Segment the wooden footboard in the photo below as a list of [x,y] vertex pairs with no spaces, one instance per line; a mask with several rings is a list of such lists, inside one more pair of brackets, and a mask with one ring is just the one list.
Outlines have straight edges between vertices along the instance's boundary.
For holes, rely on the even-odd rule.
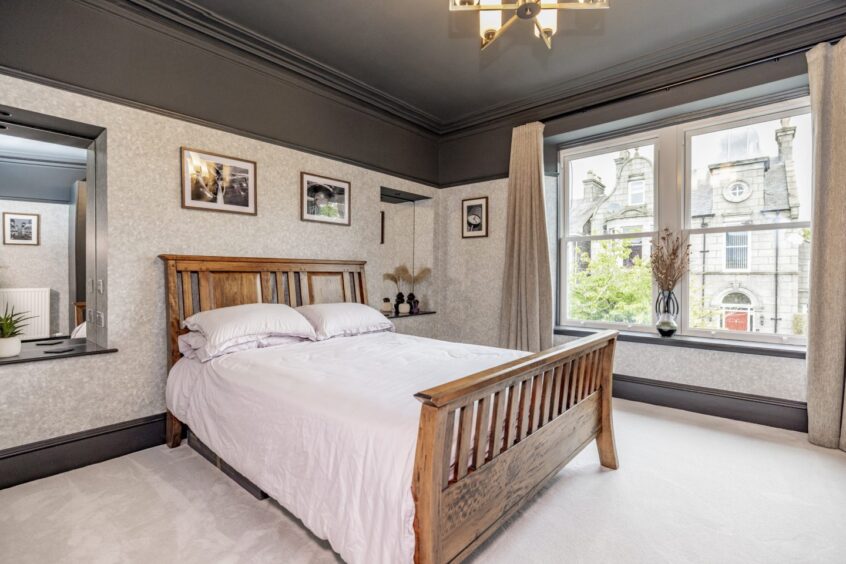
[[611,402],[613,361],[617,331],[604,331],[594,336],[576,341],[418,393],[416,397],[422,402],[413,486],[415,502],[416,562],[424,564],[462,561],[592,440],[596,439],[602,466],[614,469],[618,467],[612,424]]

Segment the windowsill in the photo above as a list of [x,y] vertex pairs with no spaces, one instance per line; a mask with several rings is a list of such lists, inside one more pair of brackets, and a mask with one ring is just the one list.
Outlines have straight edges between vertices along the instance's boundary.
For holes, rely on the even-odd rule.
[[[789,358],[806,359],[806,346],[792,345],[769,343],[756,343],[726,339],[683,336],[676,336],[669,338],[664,338],[654,334],[626,331],[619,331],[618,341],[645,344],[689,348],[725,352]],[[557,326],[554,334],[580,337],[589,336],[601,330],[598,329],[577,328],[565,326]]]
[[40,339],[23,342],[21,353],[15,357],[0,358],[0,366],[59,359],[118,352],[113,348],[105,348],[83,339],[63,339]]

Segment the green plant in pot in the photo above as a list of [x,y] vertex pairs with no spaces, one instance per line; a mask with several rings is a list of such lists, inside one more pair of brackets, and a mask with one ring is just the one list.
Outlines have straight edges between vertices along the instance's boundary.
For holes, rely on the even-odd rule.
[[34,317],[26,317],[26,313],[15,313],[14,308],[10,309],[7,303],[4,313],[0,318],[0,358],[6,358],[19,355],[21,350],[21,341],[20,337],[23,328],[27,326],[26,322]]

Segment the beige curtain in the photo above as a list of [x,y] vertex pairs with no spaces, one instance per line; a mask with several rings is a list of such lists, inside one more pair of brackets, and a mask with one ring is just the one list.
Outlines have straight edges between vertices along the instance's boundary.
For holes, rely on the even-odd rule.
[[815,184],[808,345],[808,394],[809,440],[818,445],[846,450],[846,418],[844,412],[846,381],[846,41],[841,41],[835,48],[827,43],[816,46],[807,55],[814,126],[814,174]]
[[503,299],[499,335],[501,347],[537,352],[552,346],[553,325],[552,316],[552,289],[544,201],[543,168],[543,123],[532,123],[513,129],[509,174],[505,268],[503,283]]

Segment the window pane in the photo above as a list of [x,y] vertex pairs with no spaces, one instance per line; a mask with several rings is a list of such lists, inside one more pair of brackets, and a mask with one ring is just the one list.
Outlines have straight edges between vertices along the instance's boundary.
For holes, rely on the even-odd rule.
[[692,228],[753,224],[783,223],[789,221],[810,221],[812,177],[812,123],[810,113],[783,119],[764,122],[691,136],[691,187],[690,212]]
[[653,231],[654,145],[645,145],[583,158],[567,160],[569,201],[569,235],[596,235],[627,232],[626,228],[636,225],[645,231]]
[[764,333],[784,335],[806,335],[809,287],[810,229],[782,229],[750,232],[699,234],[690,236],[691,256],[689,283],[690,327],[697,329],[711,329],[753,333]]
[[651,239],[638,239],[613,240],[572,242],[568,244],[568,318],[573,320],[610,322],[647,325],[652,321],[651,306],[652,294],[651,270],[649,262]]

